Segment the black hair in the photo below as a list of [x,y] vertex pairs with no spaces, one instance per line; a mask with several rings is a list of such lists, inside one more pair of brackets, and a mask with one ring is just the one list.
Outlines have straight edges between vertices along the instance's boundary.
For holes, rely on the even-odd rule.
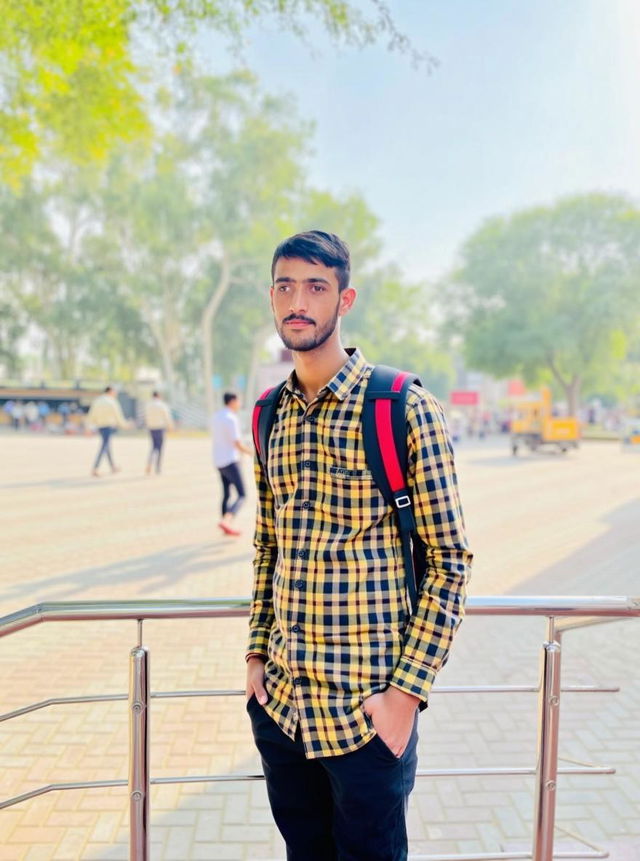
[[159,397],[159,392],[154,390],[152,393],[152,397]]
[[104,393],[108,393],[113,391],[113,387],[110,385],[109,385],[105,387],[104,392]]
[[349,286],[350,274],[350,253],[347,245],[337,235],[317,230],[313,230],[297,234],[286,239],[277,246],[274,253],[271,268],[272,282],[276,263],[281,258],[299,258],[311,263],[320,263],[336,270],[339,288],[341,292]]
[[226,406],[230,403],[238,398],[238,395],[234,392],[226,391],[223,396],[224,405]]

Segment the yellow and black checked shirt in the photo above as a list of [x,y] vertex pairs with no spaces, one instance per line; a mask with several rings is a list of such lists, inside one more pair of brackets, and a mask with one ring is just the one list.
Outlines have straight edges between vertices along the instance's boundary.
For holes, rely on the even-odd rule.
[[268,454],[268,481],[256,460],[258,496],[255,573],[248,651],[266,657],[265,674],[269,700],[265,709],[291,739],[299,725],[307,758],[342,754],[366,744],[375,733],[362,710],[363,699],[392,685],[426,700],[437,672],[446,660],[454,632],[462,618],[466,583],[472,557],[467,547],[450,442],[440,404],[426,391],[412,385],[407,400],[409,479],[418,531],[427,548],[428,568],[415,613],[410,616],[401,543],[392,510],[378,490],[367,467],[361,433],[361,413],[367,381],[372,368],[356,350],[312,403],[306,404],[292,374],[285,387],[270,438]]

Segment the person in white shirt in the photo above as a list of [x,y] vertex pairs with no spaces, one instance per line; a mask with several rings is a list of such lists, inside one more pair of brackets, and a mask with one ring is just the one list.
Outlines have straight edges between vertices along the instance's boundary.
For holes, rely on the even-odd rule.
[[[237,412],[240,408],[240,398],[233,392],[225,392],[223,397],[224,408],[215,413],[212,423],[213,439],[213,453],[214,463],[220,474],[223,488],[222,517],[219,526],[226,535],[237,536],[241,534],[233,525],[234,518],[245,499],[245,491],[239,464],[241,453],[252,455],[252,450],[242,442]],[[231,503],[231,487],[235,489],[236,499]]]
[[147,404],[145,410],[145,422],[151,438],[151,447],[145,471],[147,475],[151,472],[154,459],[155,458],[155,473],[160,474],[161,461],[164,442],[165,432],[174,429],[174,424],[168,404],[160,396],[158,392],[153,391],[151,400]]
[[120,428],[126,428],[130,426],[123,414],[114,390],[111,386],[107,386],[102,394],[93,401],[87,416],[87,423],[97,428],[101,437],[101,443],[92,472],[93,477],[99,477],[98,469],[103,456],[107,457],[112,473],[118,472],[119,468],[114,463],[110,444],[111,436]]

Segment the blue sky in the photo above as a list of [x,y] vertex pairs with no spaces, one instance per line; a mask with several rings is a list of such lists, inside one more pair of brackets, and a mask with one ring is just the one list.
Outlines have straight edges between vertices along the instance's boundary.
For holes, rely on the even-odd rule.
[[[411,278],[435,278],[453,264],[457,247],[486,217],[553,200],[558,196],[594,190],[622,191],[640,198],[640,0],[387,0],[398,26],[440,61],[432,75],[413,68],[407,58],[376,46],[361,50],[335,47],[320,30],[310,25],[308,45],[264,25],[249,32],[243,56],[268,91],[294,94],[300,114],[315,122],[314,153],[309,165],[311,181],[336,193],[360,190],[381,220],[386,258],[397,260]],[[219,41],[201,42],[205,55],[221,57]],[[222,71],[229,61],[211,65],[212,71]]]

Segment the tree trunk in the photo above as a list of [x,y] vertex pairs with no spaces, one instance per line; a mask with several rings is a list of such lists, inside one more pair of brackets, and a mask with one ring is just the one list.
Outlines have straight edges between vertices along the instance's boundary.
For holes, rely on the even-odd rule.
[[164,380],[166,385],[166,390],[167,398],[171,403],[175,398],[175,371],[172,357],[170,347],[163,333],[161,324],[155,321],[149,308],[145,307],[144,309],[147,322],[157,345],[161,360]]
[[576,375],[565,385],[565,395],[567,403],[569,415],[574,416],[578,415],[580,404],[580,400],[581,378]]
[[213,360],[213,329],[216,315],[221,303],[231,284],[231,265],[228,254],[224,251],[220,266],[220,274],[217,284],[206,305],[203,312],[201,325],[202,339],[202,350],[205,396],[205,402],[208,418],[210,418],[215,408],[215,398],[213,380],[214,371]]
[[554,361],[553,356],[547,356],[548,365],[555,379],[564,391],[569,415],[573,416],[577,416],[580,402],[581,377],[576,373],[572,378],[568,379],[560,373]]

